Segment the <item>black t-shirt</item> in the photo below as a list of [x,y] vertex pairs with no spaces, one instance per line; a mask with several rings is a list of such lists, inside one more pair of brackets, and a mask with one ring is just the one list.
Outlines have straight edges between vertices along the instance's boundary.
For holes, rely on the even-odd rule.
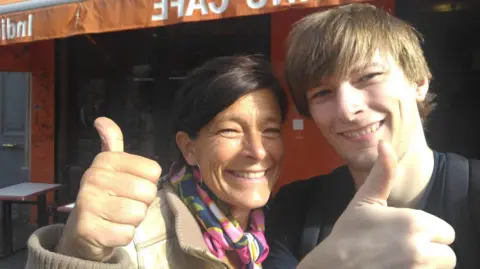
[[[263,268],[288,269],[296,268],[297,264],[304,257],[299,252],[301,240],[304,230],[316,226],[321,226],[318,242],[319,243],[329,235],[333,226],[355,195],[355,189],[353,179],[347,167],[343,166],[338,168],[328,175],[315,177],[305,180],[297,181],[281,188],[269,205],[266,221],[266,235],[270,248],[269,256],[263,264]],[[443,219],[445,209],[443,203],[445,190],[440,190],[445,186],[444,182],[446,166],[446,157],[444,153],[434,152],[434,167],[431,179],[417,208],[435,215]],[[307,216],[314,203],[322,203],[319,220],[308,220]],[[460,258],[457,252],[457,269],[464,258],[465,254]],[[464,239],[457,236],[455,244]],[[477,264],[478,261],[468,261],[468,264]],[[430,195],[434,191],[443,195]],[[474,257],[466,257],[466,259],[478,259]],[[480,255],[479,249],[475,249],[476,253]],[[470,250],[467,256],[472,256]],[[461,269],[471,269],[466,266]],[[467,248],[473,244],[468,244]],[[455,250],[455,245],[451,247]]]

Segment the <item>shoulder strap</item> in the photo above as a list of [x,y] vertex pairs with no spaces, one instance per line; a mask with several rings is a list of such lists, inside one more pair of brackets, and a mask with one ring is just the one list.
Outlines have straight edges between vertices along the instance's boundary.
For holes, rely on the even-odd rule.
[[[451,153],[446,153],[446,162],[445,187],[445,199],[444,203],[445,209],[445,218],[452,223],[462,222],[457,218],[462,214],[460,213],[469,209],[464,206],[466,205],[461,206],[461,204],[468,195],[470,172],[469,163],[467,159],[459,155]],[[457,209],[462,208],[462,211]]]
[[445,198],[444,202],[445,210],[445,220],[452,225],[456,233],[456,238],[452,246],[456,253],[457,257],[457,262],[458,268],[477,268],[478,261],[474,258],[478,255],[478,241],[477,243],[478,234],[472,238],[472,233],[476,233],[473,214],[478,216],[480,208],[477,206],[472,208],[469,197],[471,177],[471,169],[469,160],[459,155],[451,153],[447,153],[447,165],[445,183]]
[[[480,160],[467,159],[459,155],[451,153],[447,153],[447,179],[452,179],[447,181],[447,189],[456,196],[462,195],[468,197],[468,203],[469,215],[476,231],[477,237],[480,243],[480,231],[478,230],[480,227]],[[459,211],[454,208],[449,209],[447,206],[447,211]]]
[[469,192],[469,202],[472,220],[473,222],[477,237],[477,241],[480,245],[480,161],[471,159],[470,161],[470,169]]

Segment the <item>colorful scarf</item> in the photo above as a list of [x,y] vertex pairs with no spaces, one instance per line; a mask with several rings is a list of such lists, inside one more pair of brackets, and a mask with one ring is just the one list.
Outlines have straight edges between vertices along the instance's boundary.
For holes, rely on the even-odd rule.
[[216,202],[221,203],[215,195],[203,184],[201,184],[201,175],[197,168],[183,166],[179,173],[173,176],[170,180],[179,196],[194,215],[203,228],[203,237],[211,253],[220,259],[223,259],[227,250],[235,250],[243,264],[242,269],[258,269],[263,268],[261,264],[270,252],[264,234],[265,227],[264,222],[264,215],[262,209],[255,209],[251,212],[250,217],[249,230],[245,233],[237,221],[228,212],[225,215],[224,211],[230,211],[226,208],[222,212]]

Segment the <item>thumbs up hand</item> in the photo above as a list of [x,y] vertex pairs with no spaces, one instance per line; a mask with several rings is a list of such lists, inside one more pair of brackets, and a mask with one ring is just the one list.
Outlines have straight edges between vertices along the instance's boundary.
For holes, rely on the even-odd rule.
[[155,161],[142,157],[123,152],[124,145],[122,132],[114,122],[107,118],[99,118],[94,122],[102,143],[102,152],[96,156],[91,166],[84,173],[74,209],[69,217],[61,240],[56,250],[57,253],[93,261],[103,261],[110,256],[115,248],[128,245],[133,238],[135,230],[145,218],[148,207],[153,201],[157,194],[157,183],[161,173],[161,168]]
[[396,268],[400,269],[429,268],[454,269],[456,263],[456,255],[449,246],[454,240],[456,234],[450,225],[437,217],[420,210],[388,207],[387,200],[396,181],[398,160],[393,150],[388,144],[380,142],[378,148],[378,159],[363,185],[359,189],[347,208],[335,224],[330,235],[308,255],[302,261],[298,268],[345,268],[391,269]]
[[397,173],[398,159],[391,146],[380,141],[378,145],[378,159],[366,180],[362,186],[357,192],[354,199],[350,203],[349,207],[361,206],[367,204],[374,204],[387,206],[387,200],[393,187]]

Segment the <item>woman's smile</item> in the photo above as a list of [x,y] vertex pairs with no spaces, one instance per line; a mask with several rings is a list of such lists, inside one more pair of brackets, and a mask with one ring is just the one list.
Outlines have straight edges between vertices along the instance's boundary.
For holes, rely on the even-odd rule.
[[262,181],[266,181],[267,179],[266,175],[268,171],[268,170],[247,171],[245,170],[242,171],[238,170],[237,171],[233,170],[226,170],[226,174],[233,178],[240,180],[251,182]]

